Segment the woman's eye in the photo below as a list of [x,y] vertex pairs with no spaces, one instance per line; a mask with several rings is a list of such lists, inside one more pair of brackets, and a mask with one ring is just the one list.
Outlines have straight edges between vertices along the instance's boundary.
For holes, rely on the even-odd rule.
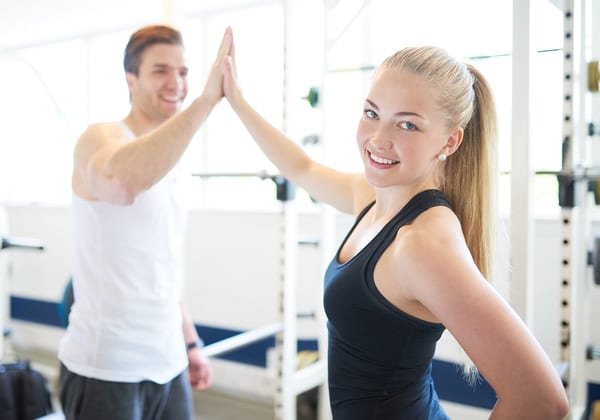
[[416,125],[410,122],[406,121],[400,123],[400,127],[407,130],[412,131],[417,129]]
[[367,118],[372,119],[378,118],[377,117],[377,115],[375,111],[369,109],[365,109],[367,110],[364,110],[364,114]]

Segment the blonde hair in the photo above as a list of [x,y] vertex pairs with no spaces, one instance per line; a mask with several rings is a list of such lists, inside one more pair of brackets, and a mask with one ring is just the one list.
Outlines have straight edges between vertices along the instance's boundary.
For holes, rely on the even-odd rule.
[[[499,221],[497,206],[497,116],[492,90],[484,77],[474,66],[459,61],[451,56],[443,49],[435,47],[405,48],[389,57],[381,64],[380,68],[407,70],[422,77],[430,86],[438,92],[437,105],[446,115],[446,128],[452,131],[460,127],[464,130],[463,140],[458,150],[445,160],[437,183],[452,207],[460,222],[466,243],[475,262],[484,277],[493,282],[498,270],[498,263],[492,260],[496,246]],[[472,383],[477,380],[477,371],[471,360],[465,354],[464,371],[467,379]]]
[[488,83],[480,72],[471,65],[458,61],[441,48],[433,47],[405,48],[389,57],[381,64],[380,68],[407,70],[422,77],[430,86],[439,92],[437,103],[440,109],[445,112],[447,129],[452,130],[462,127],[464,131],[463,141],[458,150],[445,161],[439,181],[440,188],[450,203],[461,224],[467,245],[478,268],[489,281],[493,280],[494,273],[491,260],[495,243],[497,216],[497,117],[493,95]]

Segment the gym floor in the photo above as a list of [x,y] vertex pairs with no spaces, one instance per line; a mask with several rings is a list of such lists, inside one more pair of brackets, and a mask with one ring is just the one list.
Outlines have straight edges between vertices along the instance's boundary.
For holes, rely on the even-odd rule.
[[266,402],[237,399],[230,398],[230,397],[211,390],[200,392],[195,392],[194,401],[196,420],[237,420],[241,419],[248,420],[258,420],[273,419],[274,417],[272,405]]
[[[273,401],[257,400],[251,400],[247,398],[240,398],[225,394],[216,390],[211,389],[203,392],[195,392],[194,401],[196,416],[196,420],[266,420],[274,418],[274,412]],[[318,393],[317,389],[313,389],[301,394],[297,398],[297,413],[296,420],[317,420],[317,401]]]

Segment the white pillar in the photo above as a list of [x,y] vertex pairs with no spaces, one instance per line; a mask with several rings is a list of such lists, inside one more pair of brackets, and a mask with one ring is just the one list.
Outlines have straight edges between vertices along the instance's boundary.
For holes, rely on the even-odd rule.
[[178,29],[181,29],[185,16],[185,0],[163,0],[163,23],[171,26]]
[[[590,279],[587,264],[587,255],[591,225],[588,219],[587,180],[577,182],[576,193],[580,199],[579,204],[579,218],[573,222],[573,249],[572,274],[570,296],[571,325],[569,370],[568,389],[571,406],[571,418],[576,419],[582,418],[587,402],[586,348],[588,339],[589,289]],[[572,24],[570,38],[568,34],[568,27],[565,31],[565,44],[568,36],[572,41],[572,90],[573,94],[572,131],[574,149],[572,154],[574,170],[577,166],[586,165],[586,158],[587,123],[589,117],[590,99],[587,88],[587,66],[586,51],[587,47],[586,6],[586,0],[570,0],[565,2],[565,14],[570,12],[573,16],[570,20]]]
[[[7,252],[3,252],[0,247],[0,362],[3,358],[4,344],[4,329],[7,325],[6,323],[9,318],[9,294],[8,290],[9,272],[9,258]],[[8,216],[4,207],[0,204],[0,242],[3,236],[7,236],[9,233]]]
[[530,131],[530,82],[532,50],[530,24],[531,4],[530,0],[513,0],[513,52],[512,75],[513,79],[512,92],[512,140],[511,175],[510,243],[511,247],[510,257],[511,273],[509,299],[510,303],[528,325],[532,324],[532,316],[531,293],[533,278],[532,256],[533,220],[531,213],[530,192],[533,172],[531,162]]

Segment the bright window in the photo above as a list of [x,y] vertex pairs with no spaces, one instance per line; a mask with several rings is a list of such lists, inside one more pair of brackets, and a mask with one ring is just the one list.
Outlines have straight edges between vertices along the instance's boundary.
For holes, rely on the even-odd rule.
[[[330,2],[302,0],[296,6],[302,31],[291,32],[302,40],[290,39],[292,47],[288,52],[297,58],[288,69],[288,78],[284,80],[284,17],[280,2],[189,17],[182,27],[190,66],[190,99],[199,94],[225,27],[229,25],[234,28],[239,77],[244,93],[254,106],[275,126],[286,126],[291,137],[298,142],[307,135],[317,134],[325,144],[307,146],[307,151],[342,170],[361,170],[361,165],[355,145],[355,132],[372,69],[387,56],[404,46],[434,44],[475,63],[491,81],[499,110],[501,138],[501,169],[508,173],[510,167],[512,2],[482,2],[478,0],[392,2],[383,0]],[[128,113],[129,101],[122,65],[122,51],[133,28],[25,49],[0,56],[0,75],[5,83],[0,111],[3,116],[3,134],[0,138],[0,201],[69,204],[73,145],[88,123],[121,119]],[[224,101],[214,111],[194,140],[183,161],[187,170],[205,177],[190,177],[191,204],[204,208],[243,210],[275,208],[275,183],[256,176],[263,171],[272,175],[277,171],[262,154]],[[539,170],[560,170],[562,74],[562,13],[549,1],[539,0],[535,3],[533,35],[536,41],[535,76],[532,80],[533,144],[534,169]],[[557,205],[555,176],[535,177],[533,205],[543,208]],[[311,86],[320,86],[325,108],[312,110],[302,98]],[[327,11],[328,36],[332,40],[326,55],[327,71],[323,73],[323,4],[338,6]],[[510,179],[507,173],[502,182],[503,193],[509,197]],[[299,200],[310,205],[305,193],[298,191]],[[206,177],[208,174],[235,174],[239,176]],[[285,104],[289,112],[284,116],[284,89],[288,94]]]

